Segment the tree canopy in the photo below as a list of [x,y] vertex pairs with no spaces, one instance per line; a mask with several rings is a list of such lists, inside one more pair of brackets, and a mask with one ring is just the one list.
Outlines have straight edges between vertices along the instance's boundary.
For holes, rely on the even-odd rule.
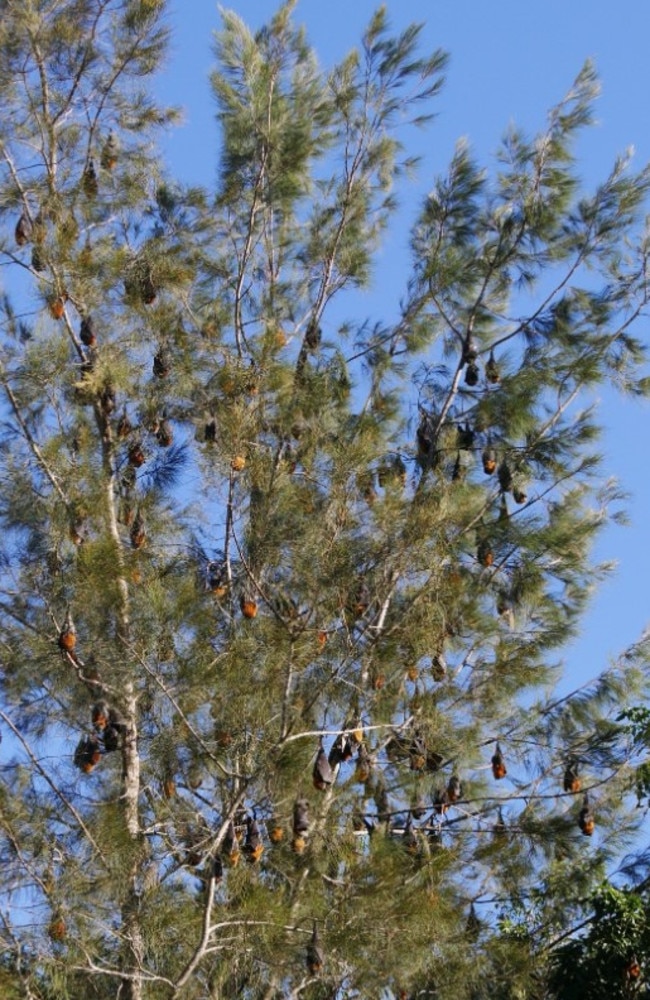
[[559,658],[606,569],[593,563],[592,542],[620,509],[621,491],[602,471],[595,389],[606,382],[633,396],[649,391],[639,326],[647,311],[649,242],[643,219],[650,175],[621,157],[595,191],[585,190],[574,155],[576,138],[591,122],[599,83],[589,62],[535,137],[510,127],[494,163],[482,168],[462,142],[412,219],[409,276],[392,320],[348,312],[355,288],[373,289],[373,262],[387,241],[414,161],[402,140],[404,124],[432,128],[447,55],[422,52],[419,25],[395,34],[380,7],[353,53],[324,71],[287,1],[257,33],[226,9],[215,37],[212,85],[220,137],[213,189],[184,185],[161,160],[159,136],[178,116],[155,100],[154,80],[169,41],[164,0],[27,0],[0,5],[0,221],[1,297],[0,618],[0,984],[7,1000],[289,998],[489,1000],[611,998],[643,992],[650,933],[646,914],[648,863],[637,838],[648,795],[648,640],[645,636],[571,695],[554,694]]

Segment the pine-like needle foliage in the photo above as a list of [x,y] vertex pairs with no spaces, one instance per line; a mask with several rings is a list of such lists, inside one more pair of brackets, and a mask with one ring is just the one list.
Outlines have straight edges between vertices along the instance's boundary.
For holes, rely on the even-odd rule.
[[[234,12],[223,11],[212,83],[222,143],[215,191],[188,189],[164,172],[156,146],[157,131],[175,116],[152,100],[151,80],[168,42],[163,0],[30,0],[4,5],[0,29],[0,247],[6,284],[2,300],[0,511],[4,543],[1,567],[0,980],[3,997],[215,1000],[219,998],[540,998],[569,980],[556,972],[605,875],[612,876],[637,826],[629,799],[641,748],[620,710],[646,697],[645,640],[574,696],[553,698],[557,656],[575,632],[601,570],[590,562],[591,543],[617,509],[618,490],[601,476],[592,390],[605,381],[635,394],[646,391],[636,324],[647,300],[648,244],[639,224],[650,176],[621,160],[595,193],[583,191],[572,153],[575,136],[590,122],[597,81],[589,64],[536,138],[511,131],[502,142],[497,171],[484,171],[461,145],[412,223],[410,275],[395,319],[341,321],[348,288],[372,287],[372,261],[397,208],[394,193],[412,162],[400,142],[404,124],[427,124],[441,87],[445,54],[422,55],[417,25],[394,36],[380,8],[356,50],[325,75],[286,1],[266,27],[253,34]],[[619,963],[629,987],[648,935],[630,933]],[[600,894],[596,930],[577,947],[584,963],[602,938],[604,908],[624,903]]]

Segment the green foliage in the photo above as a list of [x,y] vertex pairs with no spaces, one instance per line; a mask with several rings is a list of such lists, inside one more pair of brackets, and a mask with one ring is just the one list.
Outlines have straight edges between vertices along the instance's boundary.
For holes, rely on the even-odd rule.
[[550,983],[551,995],[559,1000],[569,1000],[587,995],[595,998],[628,997],[643,991],[642,978],[642,964],[647,961],[650,933],[647,917],[647,902],[633,891],[618,889],[606,882],[593,897],[593,915],[584,934],[560,945],[554,951],[551,966]]
[[0,253],[13,280],[2,300],[0,511],[4,542],[0,573],[0,727],[7,752],[0,774],[0,873],[4,991],[8,997],[189,998],[355,997],[520,998],[620,995],[638,980],[620,964],[646,955],[643,889],[601,888],[640,828],[630,789],[647,796],[647,643],[641,642],[579,691],[554,700],[555,654],[575,634],[594,587],[608,569],[591,564],[592,542],[618,510],[619,488],[602,480],[593,389],[608,380],[633,395],[646,393],[644,346],[632,331],[647,298],[647,238],[640,223],[650,176],[621,158],[596,192],[584,192],[571,150],[579,130],[590,124],[597,82],[590,64],[532,140],[511,129],[500,148],[497,171],[483,169],[460,144],[445,176],[436,180],[411,229],[412,266],[396,322],[340,318],[348,288],[372,285],[372,264],[412,161],[402,143],[403,126],[427,125],[447,61],[444,53],[421,54],[418,25],[395,36],[381,7],[355,51],[324,73],[287,1],[258,33],[224,10],[211,81],[222,138],[215,190],[188,189],[166,174],[155,145],[157,131],[176,116],[151,100],[151,78],[164,55],[167,38],[162,0],[41,0],[7,8],[0,29],[0,82],[6,114],[0,144]]

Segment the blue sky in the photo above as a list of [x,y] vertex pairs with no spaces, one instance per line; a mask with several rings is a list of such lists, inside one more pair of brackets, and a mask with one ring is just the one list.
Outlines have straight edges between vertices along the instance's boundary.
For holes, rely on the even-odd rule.
[[[378,315],[395,312],[405,271],[408,224],[422,195],[431,188],[434,175],[444,171],[457,140],[466,136],[477,159],[489,168],[500,137],[512,121],[532,134],[544,127],[546,111],[565,94],[586,58],[594,59],[603,86],[596,111],[599,124],[585,133],[576,151],[587,189],[604,179],[616,155],[634,146],[636,169],[650,159],[650,63],[647,52],[650,29],[649,0],[547,0],[543,5],[524,4],[519,0],[447,0],[440,2],[401,0],[386,3],[391,24],[398,31],[413,21],[425,23],[421,40],[426,50],[440,47],[451,53],[447,81],[435,109],[439,117],[427,131],[413,138],[423,161],[408,197],[403,197],[403,221],[389,236],[364,311]],[[632,495],[627,507],[632,526],[609,528],[598,545],[596,557],[619,562],[615,575],[599,590],[580,637],[566,653],[568,689],[595,675],[617,653],[635,640],[650,621],[650,604],[645,597],[646,564],[650,556],[650,479],[645,464],[650,404],[626,400],[606,391],[602,393],[601,421],[608,428],[603,443],[606,474],[615,476]],[[184,108],[185,126],[170,134],[165,144],[172,171],[184,181],[210,184],[217,172],[218,135],[207,77],[213,64],[212,36],[220,21],[217,5],[210,0],[172,0],[173,43],[167,70],[158,87],[160,98]],[[294,18],[304,24],[325,69],[354,47],[378,4],[373,0],[301,0]],[[276,0],[239,0],[227,4],[255,29],[277,10]],[[648,336],[642,326],[636,334]]]

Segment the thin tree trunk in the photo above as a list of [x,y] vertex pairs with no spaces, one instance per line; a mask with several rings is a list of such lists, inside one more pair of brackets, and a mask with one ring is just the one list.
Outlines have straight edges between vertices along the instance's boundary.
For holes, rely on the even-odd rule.
[[139,807],[140,779],[140,761],[137,744],[137,701],[132,684],[128,683],[125,704],[128,726],[123,749],[122,801],[124,821],[132,846],[132,858],[127,893],[121,908],[122,930],[125,943],[124,950],[124,967],[133,976],[123,984],[120,1000],[141,1000],[143,992],[142,972],[144,957],[144,941],[140,919],[141,892],[140,887],[142,870],[145,859],[145,853],[140,824]]
[[[142,973],[144,957],[144,940],[140,918],[142,873],[146,860],[146,850],[141,828],[139,804],[140,788],[140,758],[138,748],[138,716],[137,691],[132,681],[128,681],[124,686],[124,697],[122,705],[126,723],[122,752],[122,783],[120,799],[124,824],[131,846],[129,861],[130,867],[126,892],[121,907],[123,946],[123,971],[130,976],[123,981],[118,994],[120,1000],[141,1000],[143,993]],[[108,421],[98,409],[96,415],[102,438],[104,469],[107,477],[106,502],[108,529],[115,545],[119,602],[117,614],[118,639],[127,660],[129,641],[129,596],[115,500],[116,467],[112,431]]]

